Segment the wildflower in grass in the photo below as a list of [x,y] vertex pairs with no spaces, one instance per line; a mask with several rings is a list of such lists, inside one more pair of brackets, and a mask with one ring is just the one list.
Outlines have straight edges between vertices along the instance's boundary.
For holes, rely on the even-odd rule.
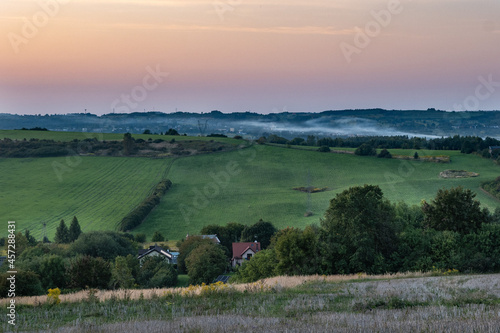
[[60,302],[59,295],[60,297],[61,292],[59,288],[56,288],[52,289],[48,289],[48,296],[47,294],[48,303],[53,304],[59,304]]

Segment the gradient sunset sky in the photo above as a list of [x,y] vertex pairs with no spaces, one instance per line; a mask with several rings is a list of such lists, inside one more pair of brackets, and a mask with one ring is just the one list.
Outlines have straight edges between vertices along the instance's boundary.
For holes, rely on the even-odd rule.
[[[423,109],[431,108],[450,110],[468,104],[464,109],[500,110],[500,0],[411,0],[392,1],[364,0],[155,0],[0,0],[0,113],[43,114],[87,112],[101,114],[114,112],[163,111],[209,112],[216,109],[225,112],[251,111],[261,113],[307,111],[315,112],[350,108]],[[149,73],[156,70],[163,73],[156,79]],[[480,78],[494,82],[485,87]],[[129,95],[129,103],[123,102],[122,95]]]

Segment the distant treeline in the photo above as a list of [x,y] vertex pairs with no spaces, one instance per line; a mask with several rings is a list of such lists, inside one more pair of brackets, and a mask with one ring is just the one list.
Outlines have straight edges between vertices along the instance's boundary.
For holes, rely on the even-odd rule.
[[47,128],[35,127],[31,128],[27,128],[23,127],[22,129],[21,127],[21,130],[25,130],[40,131],[48,131],[48,129]]
[[121,220],[118,227],[119,231],[129,231],[141,224],[146,217],[152,210],[155,206],[159,204],[161,198],[167,191],[171,187],[172,183],[170,180],[166,179],[159,182],[153,191],[153,193],[149,196],[137,207]]
[[110,155],[117,153],[123,149],[122,141],[100,141],[94,138],[90,138],[82,140],[75,139],[69,142],[62,142],[58,141],[41,139],[17,140],[13,140],[6,138],[0,141],[0,157],[22,158],[29,157],[53,157],[80,154],[89,154],[105,150]]
[[260,143],[269,143],[295,145],[314,146],[340,147],[357,148],[363,144],[367,144],[374,148],[383,149],[414,149],[443,150],[459,150],[463,153],[469,154],[475,152],[487,154],[490,146],[500,146],[500,140],[489,137],[484,139],[474,136],[458,136],[429,139],[417,137],[401,136],[363,136],[347,138],[333,138],[329,137],[321,138],[311,135],[306,139],[298,137],[291,140],[275,135],[270,135],[267,137],[262,137],[256,141]]
[[[136,155],[154,157],[160,155],[165,156],[169,154],[174,155],[188,155],[192,153],[207,153],[234,149],[233,145],[213,140],[209,141],[191,140],[187,140],[177,141],[173,138],[169,140],[157,139],[154,140],[150,138],[146,140],[140,138],[135,139],[128,133],[124,135],[127,140],[113,141],[101,141],[95,138],[87,138],[82,140],[74,139],[68,142],[31,138],[33,139],[14,140],[7,138],[0,140],[0,157],[15,158],[40,157],[51,157],[75,155],[118,156],[125,156]],[[223,137],[219,134],[213,134],[214,137]],[[158,146],[159,143],[165,143]]]

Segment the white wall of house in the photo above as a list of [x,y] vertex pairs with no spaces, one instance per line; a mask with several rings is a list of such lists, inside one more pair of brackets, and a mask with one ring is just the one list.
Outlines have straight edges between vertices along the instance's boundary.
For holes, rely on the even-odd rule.
[[256,252],[249,248],[242,254],[242,258],[240,259],[234,259],[232,265],[234,267],[239,266],[244,262],[247,260],[247,256],[250,255],[251,255],[252,258],[254,256]]

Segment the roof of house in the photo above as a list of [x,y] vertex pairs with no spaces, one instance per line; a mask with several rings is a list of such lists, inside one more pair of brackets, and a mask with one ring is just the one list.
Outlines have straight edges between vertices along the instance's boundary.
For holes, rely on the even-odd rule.
[[153,245],[155,246],[150,246],[149,249],[143,249],[138,251],[138,259],[140,259],[152,253],[153,252],[157,252],[162,255],[170,259],[172,259],[172,254],[169,252],[160,247],[161,246]]
[[[190,235],[196,237],[201,237],[203,239],[210,239],[214,241],[215,243],[220,244],[220,241],[216,234],[212,235]],[[190,237],[189,233],[188,235],[187,233],[186,239]]]
[[261,250],[261,247],[260,242],[241,242],[239,243],[232,243],[233,257],[233,259],[241,259],[243,254],[248,250],[250,249],[251,250],[255,253]]
[[489,149],[493,150],[496,149],[500,149],[500,146],[489,146]]

